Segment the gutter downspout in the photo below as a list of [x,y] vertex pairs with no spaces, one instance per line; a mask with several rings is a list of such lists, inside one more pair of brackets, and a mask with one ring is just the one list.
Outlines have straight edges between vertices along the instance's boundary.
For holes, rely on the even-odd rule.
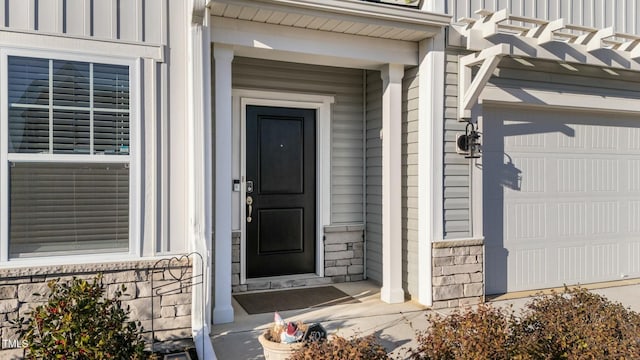
[[193,275],[203,271],[201,278],[193,277],[192,308],[192,334],[199,359],[217,360],[210,338],[211,308],[211,295],[212,221],[212,190],[211,93],[211,47],[209,25],[209,12],[205,0],[193,0],[192,5],[190,28],[188,32],[188,52],[190,61],[188,63],[188,75],[189,89],[192,101],[189,107],[189,138],[191,145],[189,152],[189,172],[191,188],[189,192],[190,208],[190,219],[193,238],[193,250],[202,255],[202,260],[197,256],[193,258]]
[[363,110],[362,108],[363,114],[363,190],[363,223],[364,227],[363,232],[363,279],[365,280],[368,278],[367,273],[367,69],[362,69],[362,76]]

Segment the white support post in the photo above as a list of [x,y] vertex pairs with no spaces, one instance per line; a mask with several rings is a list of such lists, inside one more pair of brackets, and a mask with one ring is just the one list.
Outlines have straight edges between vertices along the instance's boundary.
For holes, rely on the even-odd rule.
[[459,59],[458,70],[458,119],[461,120],[470,118],[471,112],[465,109],[464,101],[466,94],[467,90],[471,84],[472,78],[472,69],[464,64]]
[[234,312],[232,306],[231,262],[232,254],[232,218],[231,214],[232,204],[232,80],[231,76],[234,53],[232,47],[222,46],[215,44],[213,52],[215,63],[215,251],[214,267],[215,271],[215,302],[212,321],[216,324],[234,322]]
[[193,2],[194,9],[189,36],[189,62],[188,73],[190,106],[189,111],[189,169],[189,191],[190,215],[193,238],[192,251],[199,253],[202,257],[193,257],[193,275],[203,272],[200,277],[194,276],[193,281],[191,320],[193,341],[199,358],[216,360],[216,356],[210,340],[211,308],[212,295],[211,282],[211,234],[212,221],[211,198],[211,169],[213,162],[211,155],[211,61],[208,19],[204,0]]
[[419,48],[420,59],[418,85],[419,90],[418,121],[419,152],[418,165],[418,264],[418,302],[423,305],[432,306],[432,242],[443,238],[443,219],[442,215],[443,201],[442,190],[443,168],[443,141],[445,52],[445,35],[443,30],[439,35],[421,42]]
[[404,302],[404,291],[402,287],[402,237],[401,208],[401,139],[402,123],[401,119],[402,111],[402,79],[404,75],[404,66],[400,64],[389,64],[383,67],[381,74],[383,83],[382,106],[382,253],[382,277],[381,300],[388,303],[399,303]]

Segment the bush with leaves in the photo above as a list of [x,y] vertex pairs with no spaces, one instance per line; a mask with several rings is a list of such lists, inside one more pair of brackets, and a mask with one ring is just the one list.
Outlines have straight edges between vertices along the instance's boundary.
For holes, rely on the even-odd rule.
[[410,357],[416,360],[429,359],[448,360],[509,359],[509,323],[512,315],[506,311],[486,305],[479,305],[476,310],[464,312],[457,310],[447,316],[432,314],[427,315],[430,328],[426,331],[417,333],[418,348]]
[[581,288],[570,289],[566,288],[564,292],[538,297],[527,304],[520,317],[516,317],[512,311],[502,310],[486,305],[481,305],[474,309],[463,312],[457,311],[448,316],[429,315],[430,328],[423,332],[418,333],[418,348],[410,355],[413,360],[494,359],[640,359],[640,314]]
[[308,342],[300,349],[291,356],[288,360],[384,360],[388,360],[389,358],[386,351],[382,345],[380,345],[374,336],[369,336],[361,338],[354,338],[348,339],[338,336],[332,336],[331,338],[313,342]]
[[124,309],[120,299],[125,289],[124,285],[115,294],[113,298],[104,298],[105,287],[102,283],[102,276],[98,275],[92,282],[76,278],[69,283],[54,280],[47,283],[51,291],[46,304],[38,306],[30,313],[28,319],[22,318],[18,319],[20,336],[28,342],[26,355],[27,359],[141,359],[145,358],[144,343],[141,336],[142,328],[139,322],[129,321],[129,309]]
[[524,359],[640,359],[640,314],[630,310],[599,295],[591,293],[584,289],[579,288],[534,299],[527,306],[517,325],[513,327],[512,341],[516,345],[514,354]]

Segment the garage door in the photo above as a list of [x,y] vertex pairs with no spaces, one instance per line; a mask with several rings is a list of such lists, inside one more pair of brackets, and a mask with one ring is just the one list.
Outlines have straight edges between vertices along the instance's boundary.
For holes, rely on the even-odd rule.
[[570,111],[545,111],[520,108],[490,107],[485,105],[483,132],[483,221],[486,244],[486,293],[493,294],[558,286],[565,284],[588,283],[640,276],[640,117],[616,114],[599,114]]

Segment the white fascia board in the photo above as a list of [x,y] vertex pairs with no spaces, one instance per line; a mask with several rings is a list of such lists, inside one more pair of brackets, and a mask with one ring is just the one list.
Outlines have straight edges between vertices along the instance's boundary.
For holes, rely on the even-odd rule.
[[0,47],[6,48],[7,47],[19,48],[26,47],[30,49],[55,49],[56,51],[87,54],[103,56],[137,57],[153,59],[159,62],[164,62],[165,58],[165,46],[156,44],[140,43],[115,40],[86,38],[55,34],[35,33],[23,31],[9,30],[0,30]]
[[418,44],[414,42],[376,38],[314,30],[293,28],[285,26],[260,23],[248,21],[214,17],[211,36],[214,43],[222,44],[245,48],[274,51],[336,59],[338,61],[342,59],[354,63],[361,62],[365,64],[386,64],[390,63],[414,66],[418,64]]
[[520,105],[518,106],[538,107],[554,109],[572,109],[586,111],[592,111],[614,113],[632,113],[636,114],[640,113],[640,107],[638,106],[637,99],[609,96],[578,93],[570,93],[564,90],[555,91],[546,89],[529,89],[527,88],[487,85],[482,93],[479,101],[483,104],[494,103]]
[[358,0],[229,0],[213,0],[212,3],[227,4],[237,6],[245,6],[289,13],[316,16],[322,15],[347,21],[362,22],[374,22],[379,25],[383,25],[395,27],[403,27],[435,34],[439,33],[439,29],[449,25],[451,21],[451,16],[443,13],[420,11],[420,10]]

